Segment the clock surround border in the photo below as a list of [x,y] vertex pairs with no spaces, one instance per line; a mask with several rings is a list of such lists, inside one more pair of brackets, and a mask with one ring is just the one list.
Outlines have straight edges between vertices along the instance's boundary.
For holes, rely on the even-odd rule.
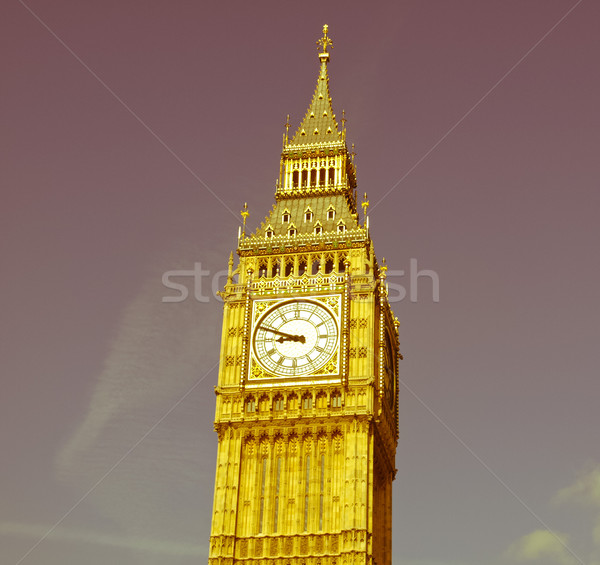
[[[247,334],[248,346],[246,350],[246,355],[243,378],[245,388],[261,388],[267,386],[287,386],[317,384],[343,384],[346,367],[346,362],[348,341],[346,337],[348,325],[347,315],[348,309],[348,297],[346,292],[332,292],[328,290],[323,292],[318,292],[299,296],[295,295],[273,296],[266,297],[262,296],[251,299],[248,305],[248,323]],[[286,303],[292,301],[313,301],[318,302],[331,313],[338,325],[338,343],[335,355],[336,365],[335,372],[314,373],[298,376],[288,376],[274,375],[263,371],[264,376],[257,377],[252,375],[253,368],[258,367],[262,368],[253,358],[251,342],[257,320],[261,318],[262,314],[278,304]],[[334,298],[338,300],[335,309],[324,300]],[[265,304],[260,312],[256,312],[256,304]]]

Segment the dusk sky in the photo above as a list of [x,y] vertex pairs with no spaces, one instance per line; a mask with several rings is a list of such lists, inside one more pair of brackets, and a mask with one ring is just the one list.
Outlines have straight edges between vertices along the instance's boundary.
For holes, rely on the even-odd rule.
[[[222,305],[217,296],[230,252],[236,248],[241,209],[247,201],[253,230],[272,207],[286,114],[295,130],[308,106],[318,77],[317,41],[326,22],[334,44],[328,71],[337,120],[345,109],[348,142],[355,144],[359,194],[368,192],[370,225],[378,259],[386,257],[394,311],[400,320],[400,430],[394,487],[393,554],[394,565],[600,565],[600,302],[598,298],[600,225],[600,3],[591,0],[407,0],[394,2],[249,2],[13,0],[4,3],[1,20],[2,118],[0,240],[1,363],[0,414],[0,565],[196,565],[207,561],[217,439],[213,424]],[[178,294],[163,285],[163,274],[173,270],[197,271],[178,280],[190,290],[184,302],[163,301]],[[416,271],[433,271],[439,280],[439,302],[430,277]]]

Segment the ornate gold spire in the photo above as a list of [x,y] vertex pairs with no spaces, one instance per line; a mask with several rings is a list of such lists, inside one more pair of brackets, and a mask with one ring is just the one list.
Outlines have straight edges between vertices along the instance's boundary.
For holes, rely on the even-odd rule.
[[[356,213],[356,178],[353,157],[346,145],[345,127],[339,128],[333,110],[329,87],[329,79],[327,69],[330,54],[328,50],[334,45],[328,35],[328,25],[323,26],[323,36],[317,41],[320,67],[317,83],[311,102],[302,121],[293,136],[289,137],[289,115],[283,136],[283,148],[281,156],[280,172],[275,195],[277,201],[288,198],[302,198],[315,196],[340,194],[344,196],[352,214]],[[296,234],[296,228],[287,227],[292,234]],[[346,121],[343,112],[342,126]],[[265,228],[267,232],[273,231]]]
[[318,81],[311,103],[303,120],[291,141],[288,142],[287,146],[300,146],[325,143],[335,141],[341,141],[341,137],[332,107],[332,103],[329,88],[329,79],[327,69],[330,54],[326,50],[334,45],[328,35],[328,25],[323,25],[323,37],[318,40],[320,67]]

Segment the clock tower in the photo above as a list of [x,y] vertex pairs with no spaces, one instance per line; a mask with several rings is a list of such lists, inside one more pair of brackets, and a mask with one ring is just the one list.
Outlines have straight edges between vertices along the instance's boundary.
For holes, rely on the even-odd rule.
[[346,142],[345,119],[336,120],[329,91],[328,65],[330,41],[326,25],[318,42],[320,67],[316,88],[310,106],[292,138],[287,121],[273,209],[254,232],[246,233],[247,207],[242,211],[243,225],[238,238],[238,266],[230,257],[228,278],[223,293],[224,313],[216,403],[215,429],[219,434],[209,564],[332,565],[391,564],[392,481],[395,475],[395,454],[398,436],[398,321],[388,304],[385,261],[378,263],[369,232],[366,193],[358,214],[356,169]]

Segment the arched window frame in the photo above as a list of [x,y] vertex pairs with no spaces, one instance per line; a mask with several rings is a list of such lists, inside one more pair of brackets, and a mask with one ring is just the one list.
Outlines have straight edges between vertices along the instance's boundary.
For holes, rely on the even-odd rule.
[[298,263],[298,275],[301,276],[305,274],[308,268],[307,256],[300,256]]
[[316,407],[319,409],[325,409],[327,406],[327,394],[323,391],[322,391],[317,394],[316,399]]
[[307,393],[302,398],[302,409],[305,410],[312,410],[313,404],[313,398],[311,394]]
[[262,260],[259,262],[258,269],[258,277],[260,278],[264,278],[268,277],[268,264],[266,260]]
[[340,392],[336,390],[336,391],[332,392],[330,399],[331,408],[336,409],[341,408],[342,406],[342,397]]

